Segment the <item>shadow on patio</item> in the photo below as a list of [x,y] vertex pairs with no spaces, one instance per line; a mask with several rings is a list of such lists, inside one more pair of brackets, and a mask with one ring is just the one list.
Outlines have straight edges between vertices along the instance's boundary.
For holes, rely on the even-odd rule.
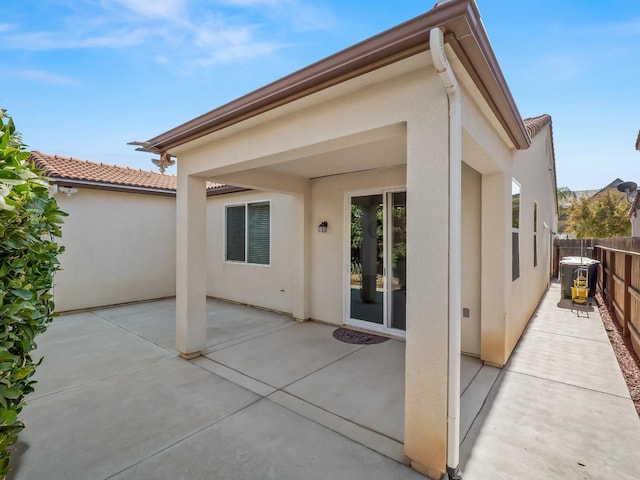
[[[211,478],[367,478],[424,478],[399,463],[409,463],[403,452],[404,414],[404,342],[392,339],[376,345],[355,345],[340,342],[331,336],[335,327],[314,322],[299,323],[284,315],[209,299],[206,355],[186,362],[174,350],[175,300],[160,300],[60,316],[41,339],[38,352],[47,358],[38,372],[38,383],[23,413],[29,427],[21,434],[13,479],[42,478]],[[496,379],[499,370],[482,365],[478,359],[462,357],[462,434],[466,434]]]

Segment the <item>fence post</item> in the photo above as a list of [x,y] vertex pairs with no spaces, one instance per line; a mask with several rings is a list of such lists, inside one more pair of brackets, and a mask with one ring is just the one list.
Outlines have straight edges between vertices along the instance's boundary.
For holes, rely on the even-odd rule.
[[614,278],[615,272],[615,252],[609,250],[606,255],[608,260],[607,291],[606,299],[607,305],[610,311],[613,311],[614,307],[615,289],[615,282]]
[[631,295],[629,291],[630,289],[632,273],[632,256],[628,254],[625,254],[625,261],[624,284],[624,318],[623,333],[624,337],[630,337],[629,324],[631,320]]

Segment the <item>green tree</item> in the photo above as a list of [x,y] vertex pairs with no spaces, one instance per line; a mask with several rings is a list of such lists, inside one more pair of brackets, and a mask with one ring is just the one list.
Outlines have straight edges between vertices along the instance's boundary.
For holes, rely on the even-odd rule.
[[60,225],[65,214],[59,210],[55,199],[49,197],[47,180],[28,162],[29,156],[16,131],[14,123],[4,110],[0,110],[0,478],[4,479],[8,472],[11,449],[24,425],[19,418],[27,394],[33,391],[33,375],[40,362],[34,362],[30,352],[36,348],[35,337],[45,331],[54,315],[54,306],[51,293],[53,273],[59,266],[57,257],[63,250],[53,239],[60,236]]
[[558,214],[559,220],[566,220],[568,217],[569,210],[572,202],[576,199],[575,193],[568,187],[561,187],[557,189]]
[[631,232],[631,224],[629,218],[629,207],[624,198],[609,191],[590,198],[574,199],[571,204],[568,211],[568,223],[566,231],[574,234],[578,238],[609,238],[630,236]]

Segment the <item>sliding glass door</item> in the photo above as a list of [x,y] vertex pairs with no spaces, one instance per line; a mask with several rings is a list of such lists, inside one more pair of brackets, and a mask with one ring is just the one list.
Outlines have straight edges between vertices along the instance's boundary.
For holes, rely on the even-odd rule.
[[347,322],[354,325],[375,330],[405,330],[406,316],[406,192],[385,192],[377,194],[352,196],[350,200],[349,276],[347,298],[348,309]]

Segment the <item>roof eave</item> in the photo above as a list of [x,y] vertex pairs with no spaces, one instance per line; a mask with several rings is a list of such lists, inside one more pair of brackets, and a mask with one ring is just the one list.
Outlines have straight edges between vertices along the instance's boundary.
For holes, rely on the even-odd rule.
[[475,3],[471,0],[454,0],[406,22],[295,72],[168,131],[148,140],[140,150],[155,153],[163,153],[175,147],[298,99],[429,49],[429,31],[435,27],[443,28],[446,40],[451,45],[515,146],[520,149],[528,148],[530,141],[514,100],[509,90],[492,49]]
[[167,188],[157,188],[105,182],[92,181],[81,179],[77,179],[62,177],[49,176],[48,179],[50,184],[62,186],[74,187],[112,191],[167,196],[175,196],[175,189]]

